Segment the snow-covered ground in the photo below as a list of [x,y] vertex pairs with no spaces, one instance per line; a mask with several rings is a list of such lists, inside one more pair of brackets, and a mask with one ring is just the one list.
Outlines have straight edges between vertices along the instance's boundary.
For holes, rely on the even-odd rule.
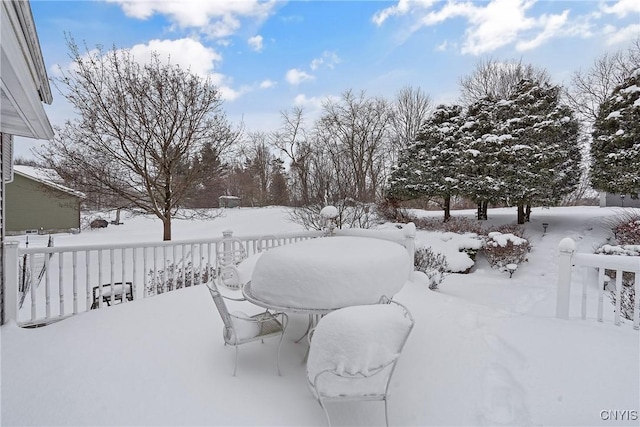
[[[593,320],[595,308],[590,307],[589,320],[579,320],[579,274],[574,274],[571,320],[554,319],[558,242],[566,236],[575,239],[578,252],[592,252],[610,236],[602,221],[620,211],[613,208],[579,207],[534,210],[526,231],[533,246],[528,262],[520,266],[513,276],[491,269],[481,256],[470,274],[449,274],[436,292],[419,279],[409,283],[393,298],[409,307],[416,322],[393,377],[389,403],[390,425],[637,425],[640,396],[640,334],[628,324],[613,325],[611,304],[606,303],[606,322]],[[232,377],[234,350],[223,345],[222,324],[206,288],[198,286],[83,314],[40,329],[21,329],[12,324],[1,327],[1,425],[324,425],[324,414],[307,387],[303,362],[307,344],[293,342],[304,332],[307,316],[292,314],[280,357],[283,376],[277,376],[275,361],[277,339],[241,346],[237,377]],[[237,235],[262,234],[301,230],[300,226],[287,222],[285,208],[227,210],[227,216],[210,221],[175,221],[174,240],[218,236],[227,228]],[[124,225],[56,237],[56,246],[112,242],[157,241],[162,237],[159,220],[126,217]],[[384,425],[383,405],[377,401],[328,405],[334,425]],[[490,209],[490,224],[512,223],[515,219],[515,209]],[[441,246],[428,232],[418,232],[417,243]],[[473,211],[456,211],[453,216],[473,216]],[[550,224],[544,236],[542,222]],[[247,310],[244,305],[229,308]]]

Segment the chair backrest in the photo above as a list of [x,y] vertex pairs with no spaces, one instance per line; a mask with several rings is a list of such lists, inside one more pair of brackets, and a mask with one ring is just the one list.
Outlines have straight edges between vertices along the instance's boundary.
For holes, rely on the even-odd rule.
[[246,258],[247,256],[246,250],[241,240],[234,238],[229,238],[221,240],[217,243],[216,248],[218,267],[223,267],[231,265],[236,265]]
[[[313,334],[307,365],[307,379],[316,393],[333,394],[330,378],[322,374],[330,373],[341,378],[366,378],[380,374],[383,378],[370,383],[381,389],[375,392],[386,395],[389,383],[399,356],[414,325],[414,319],[404,305],[391,301],[387,303],[347,307],[330,313],[320,320]],[[366,394],[371,392],[358,387],[345,389],[349,392]],[[342,384],[339,388],[341,395],[344,390]],[[322,384],[318,381],[322,376]]]
[[266,251],[274,247],[280,246],[280,242],[277,236],[273,235],[264,235],[259,238],[258,242],[257,251],[259,252]]
[[[222,296],[214,283],[212,282],[205,284],[209,290],[216,307],[221,317],[225,327],[225,331],[233,331],[233,326],[231,320],[230,314],[227,307],[223,297]],[[225,340],[226,338],[226,332],[225,334]]]

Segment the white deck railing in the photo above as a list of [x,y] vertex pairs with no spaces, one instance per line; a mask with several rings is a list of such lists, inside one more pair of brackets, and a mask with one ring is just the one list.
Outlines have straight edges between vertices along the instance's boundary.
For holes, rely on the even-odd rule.
[[[616,325],[620,325],[621,321],[622,281],[624,272],[630,272],[635,274],[635,300],[633,310],[633,329],[640,329],[640,257],[575,253],[575,242],[569,238],[565,238],[560,242],[559,249],[558,278],[556,317],[565,319],[569,318],[571,290],[572,267],[582,267],[583,273],[581,300],[581,318],[585,319],[587,315],[588,289],[596,285],[597,291],[597,320],[602,323],[603,319],[605,286],[608,282],[608,278],[605,274],[605,270],[615,271],[615,304],[614,321]],[[590,273],[597,269],[597,279]]]
[[[324,231],[305,231],[264,236],[234,236],[227,230],[222,237],[196,240],[129,244],[116,244],[28,248],[19,248],[18,242],[5,241],[5,322],[14,320],[21,326],[45,325],[94,308],[102,308],[107,305],[103,297],[109,295],[112,289],[121,295],[122,291],[131,289],[131,298],[135,300],[206,282],[218,272],[218,252],[225,246],[220,244],[226,238],[232,237],[241,241],[248,257],[257,253],[261,248],[284,245],[308,239],[327,236]],[[31,286],[19,309],[18,275],[20,259],[40,257],[45,258],[44,275],[39,286]],[[412,223],[402,229],[394,230],[334,230],[335,235],[356,235],[394,240],[404,245],[413,259],[415,227]],[[121,299],[124,305],[129,302],[126,297]],[[34,262],[27,262],[31,267],[38,264]],[[36,277],[38,273],[32,272],[31,277]]]

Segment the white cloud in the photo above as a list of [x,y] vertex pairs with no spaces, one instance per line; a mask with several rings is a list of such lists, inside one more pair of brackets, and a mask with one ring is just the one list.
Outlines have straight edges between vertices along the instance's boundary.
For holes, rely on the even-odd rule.
[[164,15],[172,22],[180,28],[197,28],[214,37],[225,37],[236,32],[241,25],[239,19],[244,17],[264,20],[270,15],[276,6],[276,1],[244,0],[202,1],[189,0],[177,1],[155,0],[106,0],[110,2],[119,4],[126,15],[138,19],[147,19],[156,14]]
[[628,15],[633,13],[638,14],[640,13],[640,1],[636,0],[620,0],[611,6],[607,6],[610,3],[602,4],[600,9],[605,13],[610,14],[614,14],[620,18],[622,18]]
[[383,24],[387,19],[393,16],[397,16],[404,15],[411,11],[412,9],[417,7],[428,8],[435,3],[435,0],[399,0],[397,5],[386,8],[378,12],[372,17],[372,21],[379,26]]
[[310,66],[311,70],[316,70],[323,65],[328,68],[333,69],[336,67],[334,66],[338,64],[342,61],[335,52],[329,51],[324,51],[320,57],[316,58],[311,61]]
[[639,36],[640,36],[640,24],[632,24],[617,31],[614,27],[613,31],[610,31],[606,41],[607,45],[612,45],[621,43],[628,42]]
[[258,52],[262,51],[263,47],[263,38],[261,35],[257,35],[249,38],[248,41],[249,46],[255,51]]
[[259,86],[260,88],[265,89],[273,87],[277,85],[277,83],[271,80],[267,79],[263,81],[262,81]]
[[530,40],[526,41],[521,41],[516,44],[517,50],[521,51],[530,50],[536,48],[546,41],[556,36],[566,23],[568,17],[569,11],[567,10],[560,15],[544,15],[540,18],[540,22],[544,24],[544,28],[537,36]]
[[532,2],[504,0],[495,0],[482,7],[463,8],[471,25],[466,32],[466,39],[462,47],[462,52],[477,55],[492,51],[515,41],[520,32],[534,28],[536,24],[535,19],[527,17],[525,12],[532,6]]
[[[536,0],[491,0],[487,2],[476,2],[453,0],[443,3],[435,2],[430,0],[412,1],[399,0],[397,5],[379,11],[373,18],[374,23],[379,25],[392,16],[403,15],[413,16],[416,22],[413,26],[404,24],[401,31],[406,32],[408,27],[412,33],[424,26],[434,26],[452,19],[465,19],[467,23],[460,49],[462,53],[477,55],[493,51],[501,47],[515,43],[518,50],[532,49],[560,35],[589,35],[589,30],[584,21],[569,22],[569,11],[565,10],[558,14],[545,14],[536,17],[530,12]],[[444,42],[435,49],[442,50],[450,46],[451,42]]]
[[309,74],[304,71],[295,68],[288,70],[285,77],[287,82],[293,85],[297,85],[305,81],[309,80],[313,80],[315,77]]
[[146,44],[138,44],[133,46],[130,50],[137,62],[146,63],[150,61],[153,52],[157,52],[162,61],[176,64],[185,69],[189,69],[193,73],[203,77],[210,77],[215,67],[216,63],[221,61],[222,57],[213,49],[205,46],[198,41],[188,38],[173,40],[151,40]]
[[440,45],[436,46],[436,50],[439,51],[446,51],[449,45],[448,41],[446,40],[444,40]]

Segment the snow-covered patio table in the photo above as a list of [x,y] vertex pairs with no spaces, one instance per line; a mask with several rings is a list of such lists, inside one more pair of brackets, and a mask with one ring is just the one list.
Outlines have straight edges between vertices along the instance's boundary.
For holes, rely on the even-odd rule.
[[336,309],[354,305],[373,304],[378,302],[381,296],[391,297],[399,291],[409,278],[411,261],[407,251],[401,244],[386,240],[364,237],[331,236],[323,238],[317,238],[275,248],[263,254],[256,263],[251,282],[244,286],[243,291],[247,299],[258,305],[279,310],[315,314],[323,314]]

